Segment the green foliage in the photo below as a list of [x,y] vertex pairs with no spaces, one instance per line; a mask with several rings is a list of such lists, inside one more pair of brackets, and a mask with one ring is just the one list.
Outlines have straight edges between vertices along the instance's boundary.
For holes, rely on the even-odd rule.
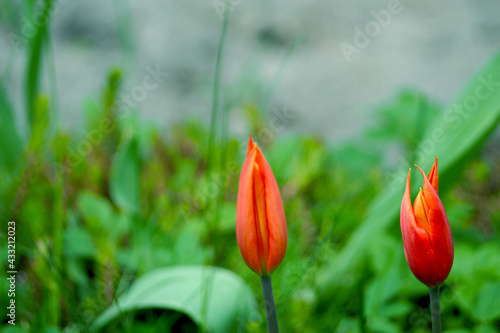
[[[135,114],[124,114],[116,98],[121,94],[123,71],[114,67],[104,79],[101,97],[85,102],[83,134],[65,132],[54,124],[54,101],[39,90],[49,32],[44,26],[27,45],[28,60],[24,89],[29,134],[26,141],[19,131],[6,89],[0,85],[0,131],[8,140],[0,150],[0,213],[3,220],[17,221],[16,264],[20,272],[16,292],[18,327],[2,326],[4,332],[88,332],[93,331],[158,332],[266,332],[265,307],[258,277],[245,265],[237,247],[234,232],[239,171],[244,160],[247,135],[240,137],[229,135],[228,109],[243,109],[249,120],[248,130],[253,132],[274,172],[281,191],[288,223],[289,241],[285,260],[272,276],[279,320],[282,332],[427,332],[430,326],[427,289],[414,278],[405,261],[398,223],[398,212],[408,169],[414,162],[428,170],[436,154],[439,159],[440,194],[447,211],[455,241],[455,264],[442,290],[443,323],[448,332],[496,333],[500,324],[500,254],[499,236],[500,162],[497,136],[490,139],[500,119],[500,96],[496,79],[500,77],[500,54],[475,76],[449,109],[442,108],[417,91],[404,90],[385,105],[375,108],[377,123],[363,135],[342,145],[331,145],[314,136],[259,136],[271,128],[265,106],[271,96],[252,79],[228,89],[215,79],[211,125],[193,119],[166,127],[140,122]],[[0,266],[0,307],[8,305],[5,260]],[[123,49],[130,49],[124,11],[120,20]],[[26,13],[33,14],[36,1],[26,1]],[[421,180],[419,175],[412,174],[414,191]],[[221,45],[217,73],[221,72],[223,49]],[[42,1],[43,10],[51,7],[52,1]],[[236,91],[235,96],[223,96],[222,91]],[[394,147],[400,148],[396,155],[387,153]],[[6,253],[5,236],[0,247]]]
[[403,90],[397,95],[395,99],[377,110],[377,114],[379,117],[378,126],[368,131],[368,136],[378,139],[403,143],[408,153],[416,149],[423,139],[427,129],[437,117],[441,113],[438,106],[427,100],[426,96],[410,90]]
[[[435,121],[427,130],[415,152],[409,157],[418,165],[428,171],[434,160],[434,156],[438,156],[441,162],[439,167],[440,179],[452,179],[461,173],[467,165],[463,159],[467,156],[476,156],[485,139],[497,125],[500,118],[500,94],[490,94],[487,98],[483,99],[476,109],[465,116],[461,113],[456,113],[451,109],[445,113],[454,117],[452,122],[444,117]],[[405,160],[388,180],[378,195],[373,201],[362,224],[355,231],[343,250],[332,262],[331,266],[318,281],[320,288],[326,288],[330,285],[336,285],[336,280],[340,279],[354,267],[352,263],[362,261],[367,252],[368,244],[374,240],[378,240],[379,234],[390,226],[395,224],[400,207],[401,194],[406,180],[406,176],[410,163]],[[465,105],[465,101],[471,96],[475,96],[477,87],[484,86],[483,79],[488,76],[499,77],[500,73],[500,53],[474,78],[454,105]],[[324,293],[326,297],[331,297],[331,293]],[[413,186],[414,191],[418,188]]]

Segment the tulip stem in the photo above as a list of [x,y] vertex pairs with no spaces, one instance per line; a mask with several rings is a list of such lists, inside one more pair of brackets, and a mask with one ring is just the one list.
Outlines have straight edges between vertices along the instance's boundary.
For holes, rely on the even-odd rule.
[[269,333],[279,333],[277,317],[272,285],[271,278],[270,276],[261,277],[261,281],[264,295],[266,311],[268,326]]
[[439,287],[434,287],[436,288],[429,288],[430,296],[431,313],[432,321],[432,332],[435,333],[440,333],[442,332],[441,321],[440,298],[439,293]]

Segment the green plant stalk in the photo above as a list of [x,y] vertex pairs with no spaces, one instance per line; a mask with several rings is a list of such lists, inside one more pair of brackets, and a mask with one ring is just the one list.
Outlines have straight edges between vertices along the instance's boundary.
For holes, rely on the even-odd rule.
[[225,4],[221,31],[217,53],[216,63],[213,86],[213,91],[211,113],[210,129],[209,133],[208,148],[208,170],[210,174],[213,164],[214,156],[214,149],[217,127],[219,103],[220,77],[221,77],[223,53],[224,49],[227,32],[227,28],[229,19],[229,11],[226,4]]
[[441,321],[440,298],[439,300],[439,286],[434,288],[429,288],[430,296],[431,313],[432,321],[432,332],[435,333],[440,333],[442,332]]
[[278,323],[274,298],[271,277],[269,276],[262,276],[261,280],[264,296],[268,326],[269,333],[279,333]]
[[[64,193],[62,183],[57,183],[54,192],[56,199],[54,208],[53,252],[55,269],[53,271],[58,273],[58,275],[63,274],[64,270],[64,257],[63,253],[64,241],[64,222],[65,218],[64,201]],[[61,294],[64,287],[63,282],[56,277],[52,287],[50,300],[51,306],[51,324],[58,328],[61,320]]]
[[[227,32],[229,17],[229,12],[227,3],[225,2],[222,25],[218,47],[216,60],[216,64],[213,85],[213,90],[210,127],[208,143],[207,162],[207,178],[210,182],[213,171],[213,167],[218,163],[215,163],[215,151],[214,149],[217,129],[219,102],[220,92],[219,94],[220,86],[223,54]],[[203,293],[202,309],[201,313],[202,317],[202,324],[201,331],[205,330],[204,325],[206,321],[209,299],[208,290],[209,290],[206,284]],[[214,228],[214,224],[216,220],[217,222],[219,194],[214,199],[213,205],[215,213],[213,219],[209,219],[209,229],[211,233]]]
[[[28,63],[26,75],[25,89],[26,107],[27,118],[29,122],[30,128],[32,128],[34,121],[34,117],[36,98],[39,89],[40,71],[42,52],[45,45],[45,39],[48,31],[47,27],[49,23],[49,15],[53,1],[51,0],[46,0],[43,7],[41,24],[37,29],[36,33],[31,42],[28,52]],[[35,10],[33,0],[28,7],[27,13],[29,18],[33,17]]]

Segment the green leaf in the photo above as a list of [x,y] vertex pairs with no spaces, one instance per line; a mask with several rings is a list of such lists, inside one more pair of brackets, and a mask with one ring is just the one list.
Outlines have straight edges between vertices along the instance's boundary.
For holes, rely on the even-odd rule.
[[480,325],[482,326],[477,326],[475,330],[474,329],[474,333],[497,333],[498,331],[495,327],[487,325]]
[[483,285],[477,296],[477,302],[476,306],[473,311],[474,317],[481,321],[490,321],[497,318],[500,318],[500,283],[497,282],[495,283],[488,282]]
[[388,317],[392,318],[401,317],[406,315],[411,311],[412,307],[410,303],[404,302],[396,302],[385,306],[380,310],[378,315],[382,317]]
[[100,196],[94,193],[86,191],[84,191],[79,194],[78,201],[78,206],[85,220],[90,227],[94,227],[101,224],[101,220],[103,224],[112,219],[113,212],[113,208],[111,204],[107,199]]
[[119,316],[121,312],[135,311],[141,309],[167,309],[181,312],[187,315],[199,325],[204,325],[214,332],[235,332],[238,324],[247,320],[249,316],[255,309],[254,299],[250,289],[239,276],[232,272],[222,268],[203,266],[177,266],[175,267],[163,268],[150,272],[136,280],[127,292],[117,300],[114,304],[98,317],[94,325],[96,329],[100,330],[111,321]]
[[111,197],[117,206],[127,213],[138,213],[140,206],[140,161],[137,142],[134,136],[129,132],[125,132],[118,150],[113,159],[110,178],[110,191]]
[[376,316],[387,301],[398,293],[401,287],[402,281],[400,265],[403,255],[400,251],[396,251],[386,266],[386,271],[382,273],[379,273],[378,277],[371,282],[366,289],[365,302],[365,311],[368,316]]
[[400,329],[395,325],[385,318],[378,317],[374,317],[368,321],[368,326],[372,332],[389,333],[395,332],[396,333],[400,332]]
[[17,128],[14,116],[14,111],[6,94],[2,85],[0,85],[0,132],[8,144],[3,144],[0,150],[0,179],[2,179],[4,174],[9,174],[14,171],[22,155],[23,143]]
[[419,92],[405,89],[399,92],[395,99],[384,105],[378,108],[377,112],[379,120],[379,125],[375,128],[368,130],[368,136],[372,138],[377,138],[391,140],[396,139],[401,142],[405,143],[406,147],[411,148],[420,141],[425,133],[425,129],[434,118],[439,114],[438,107],[433,103],[424,95]]
[[78,198],[78,206],[86,223],[88,232],[89,230],[93,236],[97,235],[106,237],[108,239],[116,240],[129,230],[131,223],[130,219],[127,215],[115,213],[113,206],[107,199],[91,192],[83,191]]
[[201,242],[200,237],[201,233],[200,228],[196,228],[193,223],[190,223],[185,226],[175,238],[173,249],[172,262],[174,264],[181,264],[188,265],[203,264],[210,256],[210,249],[201,246]]
[[[396,223],[399,211],[408,169],[414,162],[425,170],[429,170],[434,160],[435,154],[439,159],[439,167],[440,181],[449,182],[455,179],[455,175],[463,170],[465,166],[464,159],[468,156],[477,152],[485,139],[497,125],[500,119],[500,95],[498,86],[492,88],[490,84],[483,83],[489,80],[500,82],[500,54],[497,54],[493,59],[470,83],[453,105],[455,107],[446,111],[443,115],[437,118],[433,125],[428,128],[411,161],[394,161],[398,166],[398,170],[388,177],[381,193],[373,201],[362,224],[354,231],[349,240],[337,257],[333,259],[331,263],[318,278],[318,288],[323,291],[329,286],[337,285],[353,266],[361,262],[367,254],[367,244],[373,240],[377,240],[379,233],[390,227],[399,228]],[[468,105],[477,99],[479,104],[472,112],[459,112],[456,105]],[[480,100],[476,97],[478,88],[483,95],[488,88],[493,91],[487,97]],[[326,299],[332,297],[331,292],[323,292],[322,296]],[[419,188],[413,185],[414,191]],[[412,177],[418,181],[417,176]]]
[[96,248],[94,243],[92,239],[85,229],[78,227],[72,227],[64,233],[64,252],[66,257],[91,258],[93,258],[96,253]]

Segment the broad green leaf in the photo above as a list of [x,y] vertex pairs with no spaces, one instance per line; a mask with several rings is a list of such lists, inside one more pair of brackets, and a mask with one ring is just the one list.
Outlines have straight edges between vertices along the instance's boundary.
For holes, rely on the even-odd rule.
[[85,229],[78,227],[73,227],[66,231],[64,235],[64,250],[65,256],[69,257],[88,258],[92,258],[96,252],[96,248],[94,243],[92,239]]
[[199,245],[201,244],[200,235],[201,235],[200,228],[196,228],[192,223],[187,225],[176,235],[173,248],[172,263],[175,264],[193,265],[198,264],[203,264],[210,256],[210,249]]
[[117,206],[127,213],[138,213],[140,204],[140,162],[137,142],[134,136],[129,132],[125,132],[123,136],[122,141],[113,159],[110,180],[110,191],[111,197]]
[[379,273],[378,277],[371,282],[367,287],[365,293],[365,311],[367,315],[376,317],[378,313],[388,300],[395,296],[399,291],[401,287],[402,281],[400,265],[403,254],[396,250],[391,257],[386,267],[386,271],[382,273]]
[[91,192],[85,191],[79,194],[78,201],[78,206],[88,226],[93,227],[99,225],[102,223],[106,224],[108,221],[112,219],[113,212],[113,208],[111,204],[107,199],[100,196]]
[[392,332],[396,333],[400,332],[400,329],[394,324],[385,318],[379,317],[373,317],[375,318],[371,318],[368,322],[368,328],[369,326],[371,332],[384,333],[392,333]]
[[[438,117],[433,125],[428,128],[411,161],[395,160],[395,164],[399,165],[398,170],[388,178],[381,190],[380,195],[374,199],[362,224],[354,231],[346,245],[339,254],[323,272],[318,275],[318,288],[323,291],[329,286],[334,286],[355,264],[360,262],[367,254],[367,245],[371,240],[376,240],[378,234],[388,228],[400,228],[396,224],[409,165],[415,163],[425,170],[429,170],[434,160],[435,154],[439,159],[439,173],[441,182],[450,182],[465,166],[464,159],[468,156],[477,152],[487,136],[491,133],[498,123],[500,118],[500,52],[493,59],[488,65],[473,78],[460,96],[442,116]],[[464,111],[460,112],[458,106],[467,105],[472,111]],[[328,291],[321,294],[326,298],[333,296]],[[470,107],[474,101],[478,102],[477,107],[471,109]],[[414,171],[412,179],[421,181]],[[418,189],[417,185],[413,187],[414,191]]]
[[474,333],[497,333],[498,331],[498,329],[492,326],[486,325],[480,325],[482,326],[477,326],[475,330],[474,329]]
[[497,282],[495,283],[488,282],[483,285],[477,296],[477,302],[476,306],[473,311],[474,317],[481,321],[490,321],[494,319],[500,318],[500,283]]
[[410,303],[406,302],[396,302],[385,306],[379,311],[378,315],[384,317],[388,317],[392,318],[401,317],[406,315],[411,311],[412,307]]
[[87,226],[87,230],[91,232],[94,235],[102,235],[102,231],[106,232],[105,237],[116,240],[129,230],[131,223],[132,223],[128,215],[116,213],[111,203],[105,198],[91,192],[83,191],[78,198],[78,206]]
[[205,266],[178,266],[159,269],[146,274],[135,281],[127,292],[123,295],[97,319],[94,326],[98,331],[122,313],[142,309],[167,309],[181,312],[187,315],[196,323],[208,327],[211,332],[221,333],[237,331],[237,325],[244,323],[255,309],[254,300],[250,289],[239,276],[232,272],[222,268]]

